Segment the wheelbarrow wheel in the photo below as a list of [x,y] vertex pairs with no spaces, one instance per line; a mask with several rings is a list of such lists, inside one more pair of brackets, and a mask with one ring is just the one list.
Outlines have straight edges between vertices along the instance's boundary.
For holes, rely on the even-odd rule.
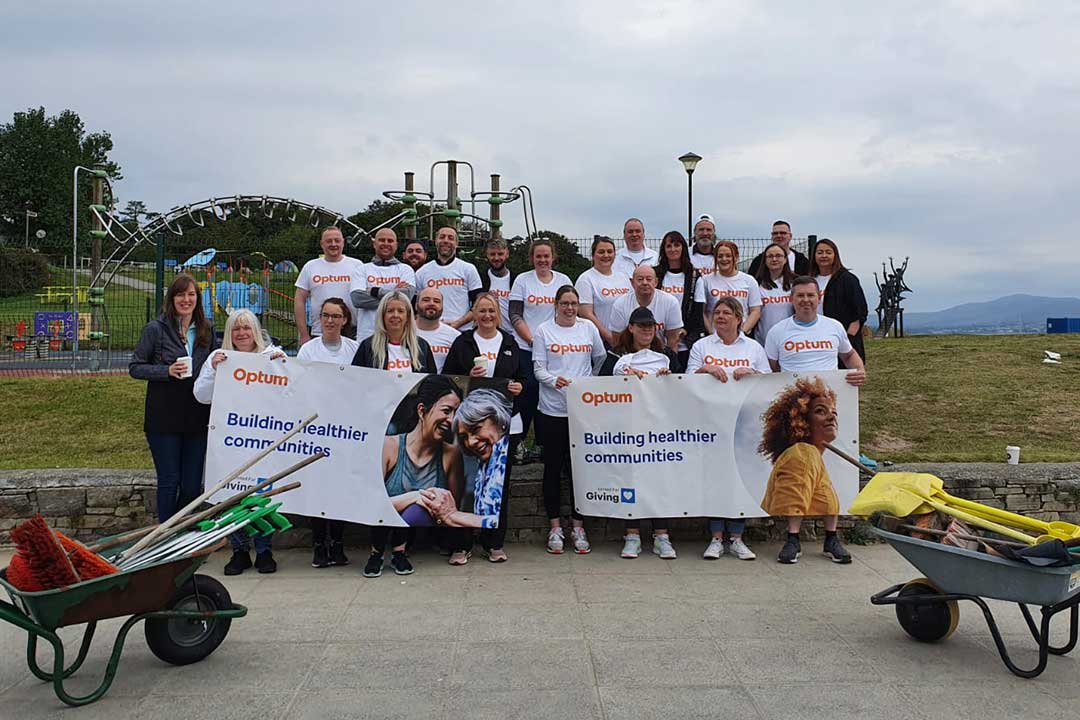
[[[950,636],[956,629],[959,619],[959,607],[955,601],[930,601],[914,603],[896,603],[895,608],[898,621],[901,626],[910,636],[919,641],[929,643],[942,641]],[[898,593],[898,597],[909,597],[923,595],[938,595],[942,592],[923,577],[906,583]]]
[[[228,633],[232,619],[219,617],[211,617],[204,619],[172,618],[150,618],[145,621],[145,635],[148,646],[157,658],[174,665],[185,665],[200,661],[216,650]],[[203,575],[195,575],[179,589],[167,610],[210,612],[225,610],[232,607],[231,598],[226,588],[214,578]]]

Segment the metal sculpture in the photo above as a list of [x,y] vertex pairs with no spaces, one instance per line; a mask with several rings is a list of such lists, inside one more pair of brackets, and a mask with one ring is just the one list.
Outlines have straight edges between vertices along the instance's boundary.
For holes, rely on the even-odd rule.
[[888,336],[891,330],[893,337],[904,338],[903,314],[903,308],[901,304],[904,299],[903,292],[914,292],[905,284],[904,275],[908,265],[909,257],[905,257],[903,264],[900,268],[896,268],[892,257],[889,257],[889,267],[892,271],[886,269],[886,264],[882,262],[882,277],[879,281],[878,274],[874,273],[875,282],[879,291],[879,303],[876,309],[879,322],[875,337],[883,338]]

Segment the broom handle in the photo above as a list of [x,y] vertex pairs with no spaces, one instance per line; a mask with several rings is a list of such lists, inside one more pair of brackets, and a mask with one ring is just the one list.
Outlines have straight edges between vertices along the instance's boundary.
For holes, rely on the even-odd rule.
[[[234,505],[249,494],[255,492],[279,479],[284,474],[279,474],[253,487],[241,494],[231,497],[204,511],[192,516],[180,524],[174,527],[174,531],[179,531],[210,517]],[[91,550],[99,553],[104,550],[126,543],[139,538],[156,529],[159,525],[155,524],[150,526],[139,528],[103,541],[86,546]],[[270,497],[299,488],[302,484],[296,481],[275,489],[262,493],[262,497]],[[310,464],[310,460],[304,464]]]
[[825,443],[825,447],[849,463],[855,466],[861,470],[875,476],[877,471],[861,463],[860,461],[844,451],[837,448],[832,443]]
[[169,529],[183,520],[186,515],[241,474],[263,459],[299,432],[318,417],[318,412],[303,421],[290,431],[235,470],[214,486],[195,499],[144,537],[133,546],[126,551],[125,555],[131,555],[145,548]]

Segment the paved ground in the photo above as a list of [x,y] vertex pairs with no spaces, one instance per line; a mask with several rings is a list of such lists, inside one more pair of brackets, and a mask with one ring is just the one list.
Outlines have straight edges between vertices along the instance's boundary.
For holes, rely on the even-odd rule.
[[[413,577],[360,578],[357,553],[352,567],[312,570],[307,552],[280,552],[281,571],[273,576],[245,575],[225,580],[235,600],[251,608],[216,653],[202,663],[180,668],[163,665],[148,651],[139,628],[132,632],[113,688],[102,702],[67,712],[47,686],[33,679],[24,667],[24,639],[10,626],[0,627],[0,716],[7,718],[258,718],[617,718],[961,718],[1080,717],[1080,663],[1072,658],[1052,658],[1044,676],[1027,682],[1009,674],[998,659],[982,617],[966,606],[956,635],[941,645],[916,644],[900,631],[892,609],[870,606],[868,595],[917,574],[887,546],[854,548],[856,563],[845,568],[808,554],[796,567],[773,562],[777,546],[761,546],[758,562],[701,561],[699,547],[682,543],[680,560],[667,563],[651,556],[629,561],[617,558],[618,546],[601,546],[589,556],[548,556],[537,546],[510,545],[508,564],[493,566],[477,556],[465,568],[451,568],[437,554],[418,554]],[[1025,663],[1034,663],[1031,640],[1015,607],[994,603],[1007,638]],[[83,691],[100,678],[117,620],[98,632],[98,644],[71,687]],[[220,553],[207,568],[217,577],[227,557]]]

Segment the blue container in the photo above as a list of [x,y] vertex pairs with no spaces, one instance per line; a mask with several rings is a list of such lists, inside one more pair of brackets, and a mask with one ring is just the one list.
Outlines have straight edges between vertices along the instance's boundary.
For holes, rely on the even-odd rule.
[[1074,333],[1080,333],[1080,318],[1067,318],[1068,328],[1067,332]]
[[1046,334],[1058,334],[1068,332],[1068,318],[1047,318],[1046,325]]

